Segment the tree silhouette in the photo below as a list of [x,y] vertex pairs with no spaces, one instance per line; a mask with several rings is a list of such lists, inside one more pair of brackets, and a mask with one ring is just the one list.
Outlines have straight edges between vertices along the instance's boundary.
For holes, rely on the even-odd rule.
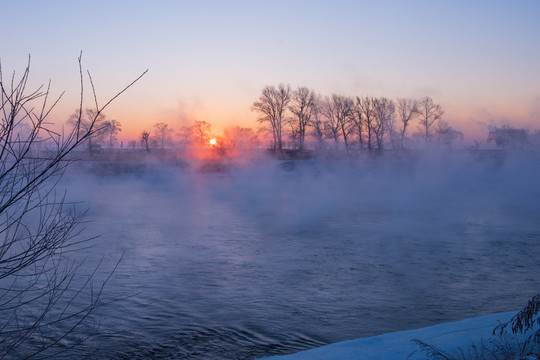
[[384,138],[385,134],[391,134],[394,126],[394,121],[395,105],[393,101],[384,97],[374,99],[374,112],[373,133],[374,133],[377,145],[377,151],[379,152],[383,151],[384,145]]
[[401,127],[399,135],[399,139],[400,149],[403,150],[404,148],[404,140],[406,132],[410,122],[417,116],[419,115],[419,111],[418,107],[419,103],[418,100],[413,99],[409,98],[398,98],[397,101],[397,112]]
[[173,131],[173,129],[169,127],[166,123],[161,122],[155,124],[154,127],[156,130],[156,134],[157,140],[160,144],[162,152],[164,149],[165,142],[167,142],[170,140],[170,136]]
[[122,130],[121,127],[121,123],[114,119],[113,120],[109,120],[105,121],[105,125],[104,132],[108,135],[109,139],[109,148],[113,148],[114,144],[116,141],[116,135]]
[[291,90],[289,85],[279,84],[277,87],[273,86],[267,86],[263,89],[258,101],[254,102],[252,106],[252,111],[257,111],[260,115],[258,121],[263,124],[268,123],[271,129],[273,137],[273,149],[281,151],[283,147],[282,135],[285,119],[285,112],[290,101],[291,97]]
[[420,100],[418,105],[419,119],[419,124],[418,128],[420,133],[424,139],[424,143],[427,144],[433,135],[433,127],[436,122],[440,120],[444,112],[442,108],[439,104],[435,104],[430,97],[425,97]]
[[307,128],[311,123],[316,104],[316,97],[313,91],[310,90],[306,87],[299,87],[292,92],[291,101],[289,107],[290,112],[295,115],[291,122],[296,130],[299,143],[299,149],[304,150],[305,137]]
[[375,113],[374,98],[366,96],[361,98],[359,97],[356,98],[356,105],[362,117],[363,123],[366,129],[367,133],[367,147],[369,152],[373,152],[373,141],[375,121]]
[[141,135],[141,145],[144,145],[148,153],[149,152],[150,152],[149,142],[150,136],[150,132],[143,130],[143,131]]
[[211,129],[211,124],[206,122],[207,121],[195,121],[192,127],[191,127],[193,135],[198,139],[199,144],[203,145],[208,143]]

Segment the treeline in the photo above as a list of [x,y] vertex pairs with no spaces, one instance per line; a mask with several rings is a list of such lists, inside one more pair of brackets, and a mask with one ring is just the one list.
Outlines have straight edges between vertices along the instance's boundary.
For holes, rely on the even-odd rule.
[[[456,142],[462,143],[464,137],[462,132],[452,127],[443,119],[444,111],[431,97],[390,99],[386,97],[330,95],[323,96],[304,86],[293,89],[288,85],[281,84],[263,88],[259,97],[250,107],[258,116],[259,130],[237,126],[226,128],[222,136],[213,134],[211,123],[204,121],[195,121],[190,125],[175,129],[165,122],[155,123],[149,130],[143,129],[138,139],[120,143],[117,137],[123,127],[119,121],[107,119],[103,113],[97,114],[91,109],[75,112],[67,123],[71,126],[77,123],[81,133],[93,127],[85,143],[90,152],[99,152],[103,148],[144,149],[148,151],[170,149],[182,150],[187,148],[202,147],[245,151],[263,146],[278,151],[289,149],[298,151],[315,150],[364,151],[370,153],[381,153],[386,149],[399,150],[437,145],[441,147],[452,148]],[[486,144],[492,144],[501,149],[540,148],[540,130],[530,134],[528,130],[505,125],[501,127],[490,126]],[[476,140],[470,148],[480,148],[481,143]]]
[[[151,150],[180,149],[190,146],[210,146],[228,148],[246,148],[259,146],[258,134],[252,129],[238,126],[226,128],[223,136],[212,135],[212,125],[205,121],[195,121],[190,125],[176,129],[163,122],[155,123],[149,130],[143,129],[138,140],[119,141],[118,136],[122,129],[122,124],[117,120],[109,120],[104,113],[96,114],[93,109],[84,109],[83,111],[74,113],[67,122],[68,127],[81,133],[85,131],[91,130],[85,140],[85,146],[89,152],[100,153],[104,148],[111,149],[119,147],[123,149],[133,149],[140,148],[150,152]],[[215,144],[209,143],[212,138]]]
[[[140,144],[149,152],[153,149],[158,149],[163,150],[166,148],[185,149],[187,147],[206,147],[234,149],[243,149],[252,148],[258,146],[258,137],[253,129],[237,126],[225,128],[223,136],[213,134],[211,129],[212,125],[205,121],[194,121],[190,126],[183,126],[176,130],[171,127],[167,124],[162,122],[154,124],[153,133],[146,130],[142,130]],[[134,148],[137,144],[136,141],[130,141],[127,146]]]
[[[305,150],[307,142],[313,142],[319,149],[330,143],[336,148],[340,147],[348,152],[354,149],[372,152],[382,152],[385,148],[404,149],[410,132],[415,141],[425,145],[434,141],[450,148],[454,142],[463,140],[463,133],[452,128],[442,117],[444,113],[442,107],[427,96],[419,99],[407,98],[390,99],[385,97],[359,96],[354,97],[335,94],[328,96],[320,96],[312,90],[302,86],[292,89],[290,85],[280,84],[276,86],[267,86],[263,88],[258,100],[253,103],[251,110],[259,114],[258,122],[262,125],[262,129],[271,133],[273,150],[281,150],[287,146],[294,149]],[[416,131],[411,130],[414,126]]]
[[503,125],[502,127],[490,126],[487,141],[487,143],[494,143],[497,148],[502,149],[517,149],[540,148],[540,130],[537,130],[530,134],[528,129],[517,128],[507,125]]

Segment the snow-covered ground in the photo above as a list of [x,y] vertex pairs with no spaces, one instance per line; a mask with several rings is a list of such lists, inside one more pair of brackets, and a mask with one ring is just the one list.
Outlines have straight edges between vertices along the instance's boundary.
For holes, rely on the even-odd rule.
[[417,339],[444,350],[453,350],[459,347],[466,348],[474,343],[478,344],[483,340],[491,339],[493,328],[501,322],[505,322],[518,312],[515,312],[501,313],[463,320],[456,322],[446,323],[419,329],[403,331],[365,338],[340,342],[290,355],[269,357],[263,359],[268,360],[359,360],[383,360],[408,359],[426,359],[425,355],[418,350],[418,346],[410,340]]

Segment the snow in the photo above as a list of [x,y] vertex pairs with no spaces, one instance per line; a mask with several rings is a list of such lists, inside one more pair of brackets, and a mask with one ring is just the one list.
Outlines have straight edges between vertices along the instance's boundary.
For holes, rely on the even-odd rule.
[[512,312],[495,314],[448,323],[417,329],[385,334],[371,337],[352,340],[331,344],[318,348],[312,349],[289,355],[268,357],[263,359],[268,360],[356,360],[367,359],[371,360],[418,359],[426,359],[425,354],[419,351],[417,346],[410,339],[417,339],[444,350],[451,350],[459,347],[466,348],[474,343],[478,344],[482,341],[492,337],[492,331],[499,323],[508,321],[517,312]]

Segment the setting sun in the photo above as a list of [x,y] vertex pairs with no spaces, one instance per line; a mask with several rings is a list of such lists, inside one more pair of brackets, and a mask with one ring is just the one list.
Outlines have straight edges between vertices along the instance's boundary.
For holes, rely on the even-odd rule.
[[215,145],[216,144],[216,140],[217,139],[213,138],[211,139],[210,140],[210,145]]

